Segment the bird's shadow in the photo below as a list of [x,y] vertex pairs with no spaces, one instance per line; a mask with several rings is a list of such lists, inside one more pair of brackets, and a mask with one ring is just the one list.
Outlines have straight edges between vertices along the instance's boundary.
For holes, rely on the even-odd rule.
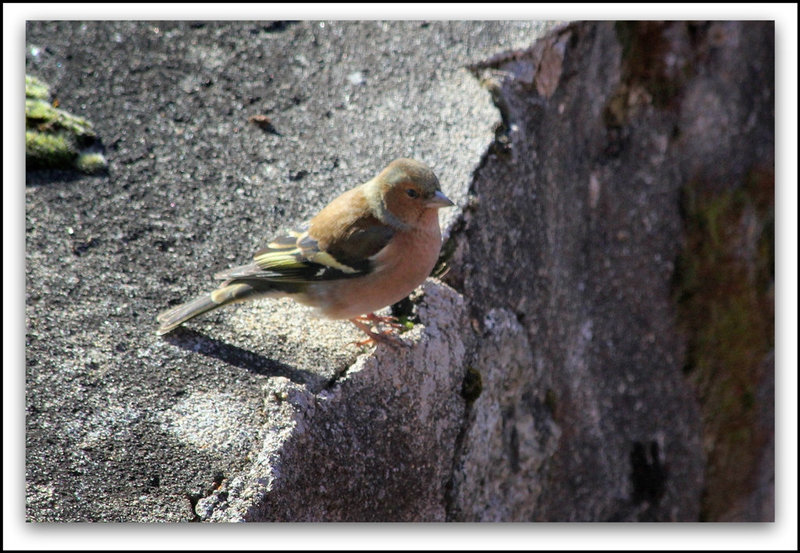
[[327,380],[324,376],[304,369],[300,369],[231,344],[226,343],[202,333],[185,327],[182,327],[164,337],[166,341],[185,350],[215,358],[258,375],[271,377],[282,376],[296,383],[306,385],[317,385]]

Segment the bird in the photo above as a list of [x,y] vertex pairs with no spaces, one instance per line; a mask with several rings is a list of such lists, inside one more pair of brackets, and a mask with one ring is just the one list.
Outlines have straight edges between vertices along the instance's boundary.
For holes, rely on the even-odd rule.
[[[396,346],[401,342],[390,334],[399,326],[393,317],[378,317],[374,312],[405,298],[429,276],[439,256],[442,241],[437,210],[455,205],[442,191],[438,178],[429,166],[415,159],[399,158],[391,162],[373,178],[339,195],[308,221],[281,232],[253,255],[252,262],[217,273],[214,277],[223,281],[215,290],[163,312],[157,316],[159,335],[167,334],[191,319],[228,304],[268,297],[289,297],[316,310],[317,314],[335,320],[347,319],[368,336],[360,345],[381,342]],[[379,332],[371,330],[384,322],[390,328]]]

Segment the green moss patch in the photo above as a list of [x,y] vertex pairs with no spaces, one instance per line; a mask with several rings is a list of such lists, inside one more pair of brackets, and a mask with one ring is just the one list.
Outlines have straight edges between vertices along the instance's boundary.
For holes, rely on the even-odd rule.
[[93,173],[107,169],[107,163],[103,155],[96,148],[97,138],[91,124],[86,120],[59,109],[49,101],[50,95],[49,87],[34,77],[26,75],[26,166],[31,169],[76,169],[88,173]]
[[758,463],[759,445],[766,439],[759,423],[756,400],[761,382],[773,368],[766,360],[774,348],[774,173],[770,170],[752,170],[740,187],[722,190],[708,183],[690,182],[683,188],[683,206],[686,228],[686,245],[678,260],[674,289],[681,323],[689,340],[685,370],[697,390],[702,407],[708,468],[703,513],[705,519],[714,520],[729,509],[734,498],[743,496],[752,484],[751,479]]

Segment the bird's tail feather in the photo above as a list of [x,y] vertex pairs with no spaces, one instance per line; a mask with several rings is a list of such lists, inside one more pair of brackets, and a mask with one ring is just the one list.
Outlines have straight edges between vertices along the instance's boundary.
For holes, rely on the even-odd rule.
[[191,319],[222,306],[228,304],[246,299],[253,295],[254,288],[247,283],[237,283],[224,286],[188,302],[163,312],[156,317],[161,324],[157,331],[159,335],[166,334]]

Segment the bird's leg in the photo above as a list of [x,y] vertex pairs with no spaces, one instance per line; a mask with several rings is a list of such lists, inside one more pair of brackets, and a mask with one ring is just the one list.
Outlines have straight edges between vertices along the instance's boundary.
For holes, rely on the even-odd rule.
[[[404,346],[408,345],[394,334],[394,330],[402,327],[394,317],[381,317],[371,313],[368,315],[364,315],[350,319],[353,324],[368,336],[368,338],[353,343],[358,346],[371,345],[372,343],[381,342],[393,347]],[[391,327],[380,332],[374,332],[370,323],[381,324],[385,324]]]
[[371,314],[361,316],[357,318],[365,322],[370,322],[377,325],[383,324],[388,326],[394,329],[400,329],[404,328],[397,318],[393,316],[379,316],[374,313],[369,313]]

